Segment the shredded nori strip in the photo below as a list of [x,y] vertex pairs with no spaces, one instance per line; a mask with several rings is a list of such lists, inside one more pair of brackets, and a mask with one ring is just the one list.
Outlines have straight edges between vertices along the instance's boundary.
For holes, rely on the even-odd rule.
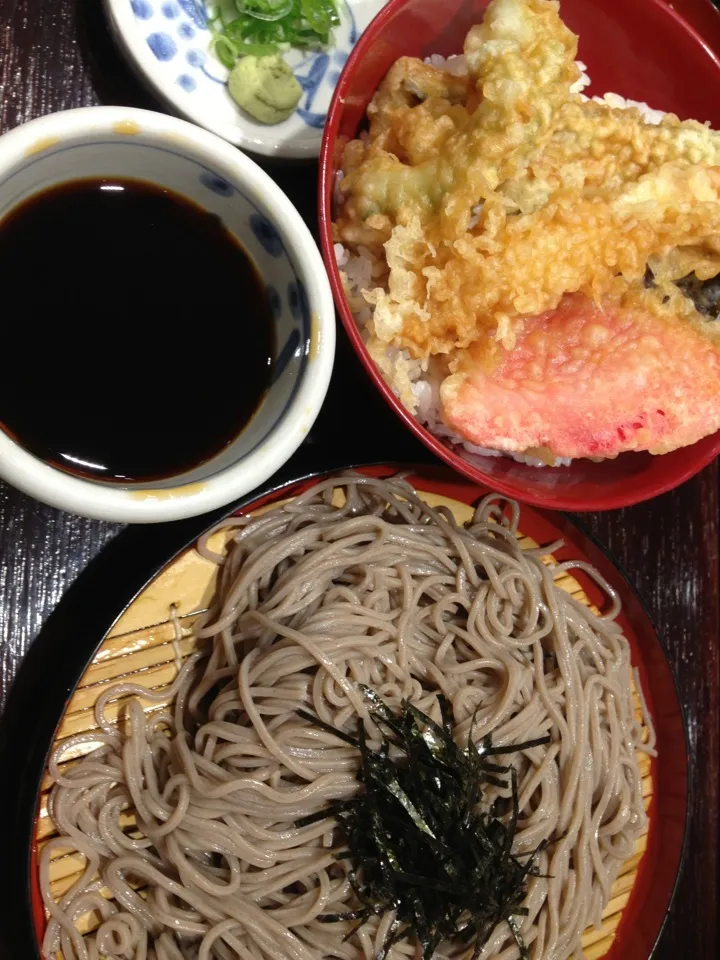
[[[674,282],[677,287],[684,296],[690,299],[698,312],[706,319],[712,321],[720,321],[720,275],[706,280],[700,280],[694,272]],[[651,288],[655,286],[655,279],[652,271],[648,266],[645,273],[644,282],[645,288]]]
[[[491,762],[489,758],[550,743],[550,736],[514,745],[495,746],[488,736],[478,746],[472,740],[473,720],[465,749],[457,746],[452,736],[455,725],[451,704],[440,696],[442,726],[404,700],[397,715],[369,688],[361,687],[383,740],[380,750],[370,750],[361,720],[356,738],[338,730],[304,710],[297,711],[305,719],[359,749],[361,760],[357,776],[364,789],[351,800],[334,803],[318,814],[299,820],[298,827],[334,816],[348,847],[336,856],[353,862],[347,876],[359,903],[359,908],[342,914],[325,914],[317,918],[323,922],[357,921],[343,939],[348,940],[371,916],[396,911],[395,919],[375,960],[385,960],[392,945],[408,937],[415,937],[421,946],[423,960],[430,960],[441,942],[455,940],[470,946],[476,959],[497,925],[506,921],[523,959],[529,954],[520,932],[528,876],[539,876],[535,860],[546,844],[518,857],[512,851],[519,811],[516,768]],[[482,794],[487,783],[511,789],[511,799],[499,817]]]
[[675,282],[684,295],[692,300],[698,312],[707,319],[717,321],[720,316],[720,277],[715,277],[708,280],[700,280],[694,272]]

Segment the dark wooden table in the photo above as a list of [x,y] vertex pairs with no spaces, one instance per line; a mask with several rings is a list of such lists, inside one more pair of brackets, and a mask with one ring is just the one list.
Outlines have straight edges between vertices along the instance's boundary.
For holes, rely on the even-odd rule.
[[[719,563],[720,505],[717,462],[682,488],[645,505],[611,513],[583,515],[582,522],[604,543],[641,592],[669,649],[687,715],[694,773],[688,856],[671,915],[656,954],[658,960],[681,958],[709,960],[718,954],[718,798],[720,642]],[[104,21],[100,0],[0,0],[0,132],[44,113],[90,104],[121,104],[160,109],[129,72],[115,50]],[[39,504],[0,482],[0,710],[25,651],[68,586],[109,540],[121,534],[121,526],[68,515]],[[427,455],[379,403],[341,332],[336,370],[327,403],[309,439],[293,460],[298,471],[320,465],[331,449],[338,462],[372,459],[426,460]],[[313,226],[315,217],[315,166],[269,168]],[[14,323],[14,310],[22,311],[21,300],[13,299],[14,308],[2,308],[2,325]],[[705,5],[709,0],[676,0],[676,8]],[[23,362],[3,351],[4,363]]]

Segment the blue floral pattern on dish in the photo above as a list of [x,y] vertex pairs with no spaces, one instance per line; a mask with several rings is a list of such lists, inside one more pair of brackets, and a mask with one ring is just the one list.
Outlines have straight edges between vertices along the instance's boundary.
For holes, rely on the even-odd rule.
[[195,67],[202,67],[206,61],[206,54],[201,50],[193,48],[186,53],[186,60],[189,65]]
[[[175,84],[188,94],[200,98],[208,92],[206,86],[198,76],[194,84],[187,81],[193,69],[212,82],[225,86],[228,71],[214,57],[206,55],[210,50],[210,33],[204,0],[126,0],[130,5],[136,19],[144,24],[146,42],[156,59],[163,64],[173,61],[178,51],[177,44],[183,56],[183,65],[192,69],[179,71],[175,78]],[[337,47],[333,51],[290,52],[290,63],[303,91],[303,97],[295,114],[307,128],[320,131],[324,125],[330,95],[337,82],[342,68],[360,32],[353,6],[361,7],[364,3],[373,9],[366,12],[362,19],[365,24],[374,12],[383,5],[383,0],[338,0],[342,26],[335,31]]]
[[136,18],[140,20],[149,20],[153,15],[153,9],[151,4],[146,0],[131,0],[131,6]]
[[305,98],[297,110],[298,114],[308,126],[318,129],[323,129],[327,112],[313,111],[312,107],[319,90],[327,79],[334,88],[340,74],[333,70],[328,76],[328,71],[332,60],[344,64],[358,37],[357,23],[351,8],[348,4],[347,9],[350,19],[350,28],[348,40],[349,50],[336,50],[331,57],[328,53],[320,52],[310,55],[304,66],[306,70],[297,69],[294,73],[305,93]]
[[169,61],[173,59],[177,52],[177,47],[172,37],[168,34],[164,32],[156,32],[149,35],[147,39],[148,45],[156,58],[161,61]]
[[180,6],[186,14],[198,28],[203,29],[207,28],[207,15],[202,3],[197,0],[177,0]]

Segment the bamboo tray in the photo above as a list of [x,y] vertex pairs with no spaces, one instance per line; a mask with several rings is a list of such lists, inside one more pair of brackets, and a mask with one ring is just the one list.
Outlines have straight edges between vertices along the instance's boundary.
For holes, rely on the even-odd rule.
[[[151,582],[126,611],[98,649],[69,702],[56,734],[53,750],[71,736],[97,730],[93,711],[96,699],[110,684],[120,681],[132,681],[155,691],[173,682],[182,663],[197,647],[192,627],[198,615],[207,608],[215,588],[217,566],[202,558],[194,547],[183,552]],[[636,841],[634,854],[625,864],[613,887],[611,899],[604,911],[601,928],[589,927],[583,938],[584,955],[590,960],[606,956],[612,945],[622,914],[634,885],[647,845],[647,832]],[[51,887],[55,899],[59,900],[74,883],[82,869],[82,863],[75,854],[56,856],[50,863]],[[47,800],[50,783],[47,771],[42,782],[35,838],[37,854],[56,832],[47,810]],[[444,496],[425,492],[420,495],[432,505],[444,504],[452,510],[458,521],[463,522],[472,515],[472,507]],[[650,757],[640,753],[639,759],[643,780],[643,794],[647,810],[654,794]],[[579,582],[567,574],[556,583],[582,602],[592,606]],[[94,748],[92,742],[79,745],[64,757],[63,768]],[[98,917],[87,913],[77,925],[84,934],[97,927]],[[122,723],[122,699],[108,705],[106,716]],[[229,534],[221,529],[209,543],[214,551],[221,552]],[[147,713],[161,710],[164,703],[144,703]],[[531,537],[521,537],[522,546],[534,547],[538,545]],[[135,828],[134,817],[129,813],[125,825],[129,832]],[[640,718],[640,704],[635,694],[636,715]]]

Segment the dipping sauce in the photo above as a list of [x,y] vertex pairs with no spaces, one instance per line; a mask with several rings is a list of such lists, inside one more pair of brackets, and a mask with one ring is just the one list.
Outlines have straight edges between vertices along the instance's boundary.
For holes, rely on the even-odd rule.
[[32,454],[65,471],[93,479],[126,483],[154,480],[181,474],[211,459],[232,443],[251,419],[271,382],[274,352],[273,318],[266,288],[248,254],[218,218],[182,196],[146,182],[113,178],[71,181],[31,197],[0,222],[0,273],[6,298],[3,313],[3,369],[0,378],[0,426]]

